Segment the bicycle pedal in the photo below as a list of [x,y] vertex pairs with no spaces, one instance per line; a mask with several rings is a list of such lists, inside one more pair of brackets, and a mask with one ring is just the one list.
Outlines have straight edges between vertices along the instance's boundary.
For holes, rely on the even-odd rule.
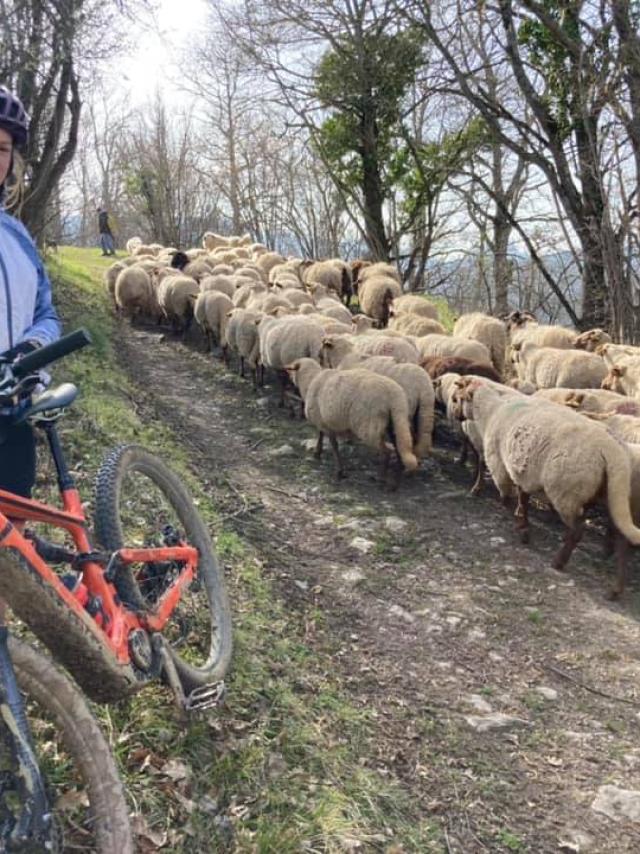
[[206,711],[217,707],[223,701],[226,690],[225,684],[223,680],[207,684],[194,689],[184,700],[184,707],[186,711],[194,714]]

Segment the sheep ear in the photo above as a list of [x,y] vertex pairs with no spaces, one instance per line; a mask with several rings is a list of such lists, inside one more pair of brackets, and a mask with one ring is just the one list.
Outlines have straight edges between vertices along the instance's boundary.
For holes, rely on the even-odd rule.
[[585,395],[584,393],[574,394],[574,399],[578,405],[580,405],[584,402]]
[[333,343],[332,339],[328,338],[324,338],[322,341],[322,347],[330,348],[333,347]]
[[626,369],[626,367],[618,366],[613,366],[611,370],[611,373],[616,377],[620,377],[625,373]]

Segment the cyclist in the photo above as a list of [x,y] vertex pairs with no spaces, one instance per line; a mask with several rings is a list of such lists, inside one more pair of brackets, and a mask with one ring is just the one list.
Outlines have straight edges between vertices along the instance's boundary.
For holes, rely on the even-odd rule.
[[[29,118],[19,98],[7,88],[0,85],[0,359],[12,360],[60,338],[61,326],[57,313],[52,303],[51,286],[42,262],[32,239],[23,225],[7,213],[4,207],[7,197],[7,186],[14,174],[16,164],[20,159],[20,152],[27,144]],[[0,408],[0,488],[30,498],[35,478],[35,440],[32,429],[27,423],[16,426],[11,422],[16,410],[6,407]]]

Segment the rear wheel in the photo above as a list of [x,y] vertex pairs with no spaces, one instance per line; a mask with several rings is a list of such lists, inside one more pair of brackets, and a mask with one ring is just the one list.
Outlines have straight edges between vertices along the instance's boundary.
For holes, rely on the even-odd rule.
[[[96,536],[102,546],[111,552],[120,548],[158,547],[183,541],[197,548],[199,556],[196,578],[182,596],[163,631],[185,692],[223,678],[229,666],[232,648],[231,614],[223,576],[216,559],[208,531],[195,507],[191,496],[179,477],[158,458],[140,446],[124,445],[113,450],[104,461],[97,475],[94,512]],[[151,608],[179,573],[180,568],[174,561],[134,566],[121,566],[115,582],[120,595],[130,606],[141,609]]]
[[[66,675],[50,659],[27,644],[9,636],[9,648],[18,684],[24,696],[27,719],[41,773],[44,779],[53,818],[51,837],[34,848],[28,843],[19,848],[12,847],[6,839],[0,839],[1,850],[17,850],[26,851],[47,850],[57,852],[76,851],[97,852],[101,854],[133,854],[134,849],[123,787],[110,749],[82,694]],[[6,733],[0,727],[0,742],[2,746],[2,770],[0,774],[0,824],[6,832],[11,826],[10,811],[21,799],[23,780],[20,769],[14,765]]]

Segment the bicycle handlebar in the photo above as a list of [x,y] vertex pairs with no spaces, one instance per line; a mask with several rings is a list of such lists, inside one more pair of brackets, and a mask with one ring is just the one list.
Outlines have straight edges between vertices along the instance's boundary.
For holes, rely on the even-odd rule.
[[53,343],[42,347],[22,357],[12,365],[12,373],[16,379],[21,379],[58,360],[71,353],[92,343],[92,339],[90,335],[85,329],[81,328],[62,337]]

